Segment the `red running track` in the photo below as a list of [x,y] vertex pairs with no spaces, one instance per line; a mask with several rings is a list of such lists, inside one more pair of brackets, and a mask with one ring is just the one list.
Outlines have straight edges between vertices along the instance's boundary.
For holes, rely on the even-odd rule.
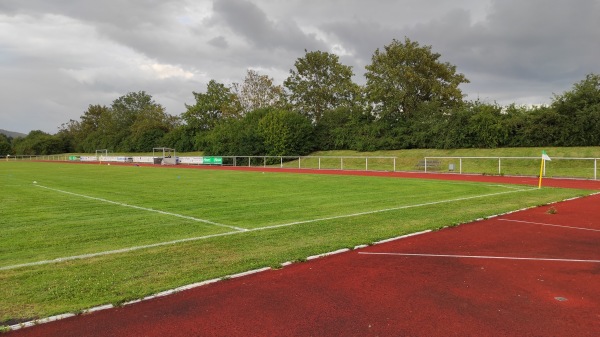
[[281,336],[600,336],[600,193],[592,196],[552,205],[558,213],[548,214],[549,205],[386,243],[209,285],[132,305],[79,316],[11,332],[6,336]]
[[[182,168],[208,170],[221,170],[244,171],[313,174],[342,175],[374,176],[381,177],[389,177],[444,180],[485,182],[505,184],[517,184],[534,186],[538,186],[539,182],[538,177],[515,176],[494,176],[470,174],[442,173],[404,172],[376,171],[330,170],[332,169],[305,169],[283,168],[266,167],[224,166],[188,165],[162,166],[148,164],[112,163],[112,165],[129,166],[157,167],[172,168]],[[548,187],[556,187],[581,189],[600,190],[600,180],[595,180],[560,178],[543,178],[543,186]],[[74,164],[85,164],[98,165],[98,163],[90,162],[67,162]],[[66,163],[64,162],[49,161],[55,163]]]

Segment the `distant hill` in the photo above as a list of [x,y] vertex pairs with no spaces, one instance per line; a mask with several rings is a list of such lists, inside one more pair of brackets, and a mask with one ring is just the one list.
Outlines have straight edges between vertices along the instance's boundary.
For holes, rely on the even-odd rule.
[[9,131],[2,129],[0,129],[0,134],[3,134],[9,137],[15,138],[20,137],[25,137],[28,135],[21,133],[17,132]]

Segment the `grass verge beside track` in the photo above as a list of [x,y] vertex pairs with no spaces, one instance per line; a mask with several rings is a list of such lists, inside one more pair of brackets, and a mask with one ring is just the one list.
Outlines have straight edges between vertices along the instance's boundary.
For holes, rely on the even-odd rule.
[[[0,267],[76,255],[229,232],[235,234],[65,262],[0,270],[0,325],[82,309],[106,303],[120,303],[178,286],[267,266],[277,267],[284,261],[301,261],[308,256],[404,234],[456,224],[499,213],[587,194],[587,191],[546,188],[540,190],[523,187],[523,191],[490,184],[383,178],[247,172],[231,172],[115,166],[32,163],[0,163],[2,190],[0,229]],[[249,229],[243,232],[159,213],[123,206],[116,203],[163,211]],[[37,188],[33,181],[38,184],[72,194]],[[303,221],[292,226],[252,230]],[[77,196],[79,195],[108,200],[114,203]]]

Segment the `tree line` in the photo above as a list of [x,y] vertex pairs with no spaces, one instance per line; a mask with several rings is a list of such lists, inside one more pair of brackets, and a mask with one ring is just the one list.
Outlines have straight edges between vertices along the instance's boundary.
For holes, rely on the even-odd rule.
[[451,64],[440,60],[441,56],[433,50],[405,37],[404,41],[393,40],[389,45],[375,51],[370,64],[366,66],[365,85],[359,85],[353,81],[353,68],[342,64],[337,55],[320,51],[306,51],[304,56],[296,60],[288,78],[279,86],[271,78],[249,69],[243,82],[227,85],[211,79],[204,92],[193,92],[195,102],[185,105],[186,111],[178,116],[172,116],[145,91],[131,92],[114,100],[110,106],[90,105],[80,118],[63,124],[55,135],[34,130],[23,138],[13,139],[0,135],[0,154],[47,154],[73,152],[93,153],[98,149],[108,149],[113,152],[149,152],[155,147],[171,147],[181,152],[202,151],[208,155],[304,155],[316,150],[349,150],[366,151],[419,148],[481,148],[547,146],[600,146],[600,75],[589,74],[565,93],[553,96],[549,105],[539,106],[500,105],[496,103],[466,100],[459,86],[470,81]]

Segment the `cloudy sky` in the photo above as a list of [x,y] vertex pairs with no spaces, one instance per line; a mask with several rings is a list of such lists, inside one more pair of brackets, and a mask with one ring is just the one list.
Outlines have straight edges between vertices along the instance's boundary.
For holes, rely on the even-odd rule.
[[186,110],[184,105],[193,103],[193,92],[204,92],[210,79],[227,84],[242,82],[248,68],[272,77],[281,85],[296,60],[308,51],[320,50],[337,53],[342,63],[353,67],[356,82],[364,84],[365,65],[369,64],[373,51],[405,36],[442,54],[442,61],[454,64],[472,83],[461,86],[468,99],[505,104],[548,104],[554,93],[561,94],[590,73],[600,73],[600,0],[248,0],[0,0],[0,128],[25,133],[38,129],[54,134],[61,124],[80,117],[90,104],[110,105],[113,100],[129,92],[146,91],[172,115],[178,115]]

